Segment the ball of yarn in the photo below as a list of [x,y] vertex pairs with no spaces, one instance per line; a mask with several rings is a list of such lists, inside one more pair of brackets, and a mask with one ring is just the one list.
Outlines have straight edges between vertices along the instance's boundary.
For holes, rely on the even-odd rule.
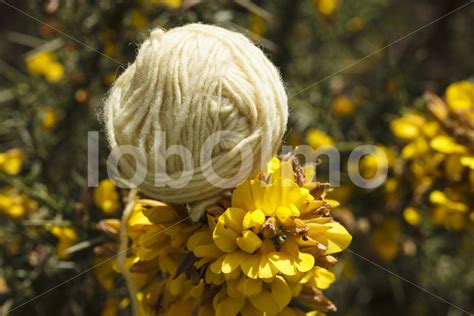
[[[220,131],[230,131],[240,136],[229,141],[222,141],[215,145],[211,153],[213,170],[221,177],[231,181],[243,162],[239,150],[249,145],[252,163],[249,176],[255,175],[262,166],[262,150],[266,149],[271,157],[280,145],[286,126],[288,114],[286,93],[279,72],[262,51],[243,35],[216,26],[200,24],[190,24],[165,31],[156,28],[140,47],[136,59],[115,82],[106,99],[103,112],[107,138],[112,149],[120,145],[132,145],[141,149],[146,159],[146,175],[144,181],[137,186],[148,196],[170,203],[196,203],[203,206],[207,200],[215,198],[226,189],[209,181],[204,170],[210,166],[201,164],[201,152],[206,141],[210,136]],[[194,168],[188,183],[182,187],[157,184],[156,160],[163,151],[163,141],[167,146],[180,145],[189,150]],[[176,155],[168,156],[165,165],[167,174],[174,179],[183,173],[183,161]],[[119,161],[120,172],[126,177],[130,177],[135,173],[136,160],[125,154]],[[156,139],[155,135],[158,130],[164,133],[163,139]]]

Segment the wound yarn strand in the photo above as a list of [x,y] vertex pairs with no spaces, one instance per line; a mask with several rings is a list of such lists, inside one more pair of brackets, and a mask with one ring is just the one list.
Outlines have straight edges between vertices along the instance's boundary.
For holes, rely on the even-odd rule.
[[[142,192],[149,196],[169,203],[188,204],[193,221],[199,219],[208,201],[213,201],[229,187],[217,184],[207,176],[212,168],[219,177],[230,183],[236,180],[236,175],[242,164],[250,160],[248,176],[254,176],[276,152],[279,147],[286,128],[288,113],[286,92],[278,70],[258,47],[243,35],[220,27],[202,24],[190,24],[166,31],[155,29],[140,47],[136,59],[117,80],[111,89],[104,104],[103,115],[108,141],[112,149],[124,145],[131,145],[140,149],[144,156],[146,164],[144,180],[137,184]],[[171,180],[178,178],[183,172],[183,161],[176,155],[166,156],[166,149],[176,144],[189,150],[193,169],[188,171],[191,176],[188,183],[163,184],[159,181],[165,172]],[[119,168],[122,175],[131,178],[136,172],[136,160],[129,155],[123,155],[119,161]],[[222,140],[211,149],[204,146],[210,136],[221,131],[231,132],[238,137]],[[202,150],[210,150],[212,160],[201,163]],[[240,158],[244,148],[251,148],[250,157]],[[162,132],[164,137],[160,139],[155,138],[156,132]],[[156,160],[167,158],[161,165]]]

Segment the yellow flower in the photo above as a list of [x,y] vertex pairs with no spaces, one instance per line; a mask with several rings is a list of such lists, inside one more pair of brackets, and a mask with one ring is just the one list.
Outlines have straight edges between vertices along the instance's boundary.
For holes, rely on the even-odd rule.
[[384,146],[378,145],[376,150],[372,154],[363,156],[360,162],[360,168],[361,174],[364,178],[368,179],[372,179],[376,174],[378,169],[389,168],[393,168],[395,164],[395,152],[391,149]]
[[406,141],[410,141],[421,135],[422,131],[421,132],[422,128],[425,123],[425,119],[421,116],[416,114],[408,114],[404,116],[393,120],[392,119],[390,126],[393,134],[400,139]]
[[170,9],[178,9],[180,8],[182,4],[182,0],[142,0],[142,1],[150,6],[154,6],[157,5],[166,7]]
[[58,239],[58,243],[56,247],[56,255],[59,259],[63,260],[67,259],[71,256],[67,251],[70,247],[77,243],[78,237],[76,230],[72,227],[62,226],[52,226],[47,229]]
[[46,80],[50,82],[57,82],[64,77],[64,69],[63,65],[57,62],[53,62],[55,63],[50,63],[48,67],[46,68],[45,69],[43,74]]
[[148,263],[155,267],[154,272],[160,271],[171,274],[175,273],[180,261],[186,254],[186,243],[193,232],[197,230],[199,224],[188,224],[184,223],[176,224],[180,219],[181,216],[171,207],[161,202],[150,200],[139,200],[135,206],[127,223],[129,236],[132,240],[132,246],[133,252],[138,260],[134,264],[135,267],[146,266]]
[[315,0],[314,2],[317,9],[322,15],[326,16],[330,16],[334,14],[337,10],[339,6],[339,0]]
[[460,159],[460,164],[465,167],[470,168],[468,169],[474,170],[474,155],[472,156],[462,156]]
[[410,225],[417,226],[421,221],[421,215],[419,211],[416,208],[412,207],[407,207],[403,212],[403,216],[406,222],[410,224]]
[[9,175],[17,175],[21,171],[25,157],[24,152],[20,149],[14,148],[0,154],[0,170]]
[[332,112],[337,116],[342,117],[344,117],[352,115],[354,111],[355,107],[353,103],[350,99],[345,96],[339,96],[332,102],[331,107]]
[[59,113],[58,111],[54,109],[48,108],[43,113],[41,119],[41,124],[44,129],[51,129],[55,128],[59,120]]
[[[194,233],[188,241],[188,247],[200,260],[194,265],[199,268],[209,263],[206,273],[206,282],[218,285],[226,285],[228,296],[217,305],[217,312],[231,309],[236,311],[253,310],[274,314],[282,311],[289,303],[292,297],[298,295],[301,283],[307,283],[321,289],[327,288],[334,280],[334,276],[329,271],[315,266],[316,258],[323,257],[339,252],[346,248],[352,239],[349,233],[328,215],[331,205],[319,194],[316,199],[305,186],[318,187],[311,179],[303,179],[301,188],[295,181],[294,171],[291,163],[274,159],[268,164],[267,173],[255,179],[246,181],[237,187],[232,194],[231,206],[218,216],[216,222],[212,221],[212,216],[208,213],[209,229],[202,229]],[[306,170],[305,176],[312,175],[311,170]],[[269,179],[269,183],[258,179],[263,177]]]
[[449,230],[458,231],[463,229],[467,223],[467,219],[469,215],[469,209],[467,203],[459,201],[455,201],[449,198],[444,192],[437,190],[432,191],[429,197],[431,203],[435,206],[433,210],[432,216],[432,220],[435,225],[442,226]]
[[461,212],[465,212],[468,210],[467,206],[462,203],[455,202],[451,200],[442,192],[438,190],[436,190],[430,193],[430,202],[434,204],[441,205],[448,207],[450,209],[455,210]]
[[[468,203],[474,181],[474,162],[472,150],[463,140],[469,140],[469,129],[465,123],[469,121],[469,113],[473,113],[472,99],[473,83],[462,81],[450,85],[446,92],[446,99],[447,105],[439,98],[432,96],[428,99],[427,108],[436,119],[426,118],[417,114],[407,114],[391,122],[391,128],[395,136],[407,142],[401,153],[402,158],[406,160],[405,167],[412,184],[413,198],[412,203],[417,207],[425,195],[429,193],[431,224],[441,226],[449,230],[460,230],[466,227],[470,228]],[[421,215],[415,207],[409,207],[404,210],[403,216],[410,225],[418,225],[421,220]],[[444,191],[436,190],[442,187]]]
[[120,197],[115,185],[110,179],[105,179],[100,181],[98,187],[94,189],[93,194],[93,200],[96,206],[101,209],[104,213],[109,215],[115,213],[119,209],[120,205]]
[[446,154],[465,153],[468,151],[466,147],[457,143],[454,139],[448,136],[441,135],[433,138],[430,143],[430,146],[435,150]]
[[[126,224],[128,236],[131,240],[131,255],[126,258],[126,268],[136,276],[133,282],[138,288],[137,299],[144,314],[173,315],[177,314],[216,315],[305,315],[299,308],[288,306],[292,300],[300,299],[305,287],[313,290],[305,289],[304,300],[308,303],[318,299],[319,308],[332,312],[335,306],[322,295],[321,291],[326,289],[336,280],[329,268],[338,261],[330,255],[345,250],[352,238],[342,225],[332,219],[330,212],[337,202],[324,199],[324,185],[313,182],[314,168],[301,168],[294,158],[284,162],[274,159],[267,165],[267,171],[240,185],[233,192],[230,201],[225,199],[207,209],[207,222],[193,223],[181,220],[187,216],[183,208],[174,208],[161,202],[150,200],[139,200],[132,210]],[[307,315],[322,315],[316,306],[314,311]]]
[[447,87],[446,92],[446,100],[449,106],[452,110],[459,111],[465,111],[474,110],[474,83],[467,81],[460,81],[451,84]]
[[148,20],[146,16],[138,9],[132,9],[130,13],[130,22],[133,27],[138,30],[143,29],[148,26]]
[[261,16],[253,14],[250,14],[248,18],[249,22],[249,30],[253,33],[258,36],[263,36],[263,35],[266,31],[267,27],[267,23],[266,22]]
[[[215,309],[215,315],[221,316],[230,315],[275,315],[284,310],[291,300],[293,293],[292,288],[284,278],[278,275],[271,283],[265,283],[259,280],[259,285],[254,292],[256,293],[247,299],[238,295],[235,291],[235,287],[241,287],[246,286],[245,283],[239,281],[230,288],[224,288],[214,297],[213,302]],[[253,286],[249,284],[246,285],[251,287]]]
[[30,73],[34,75],[43,76],[47,81],[52,82],[56,82],[64,77],[64,69],[63,65],[58,62],[55,56],[52,52],[46,51],[41,51],[27,57],[26,62],[26,66]]
[[14,188],[8,187],[0,190],[0,212],[2,212],[8,216],[15,219],[24,217],[28,212],[33,210],[37,208],[37,203],[26,196]]
[[312,273],[308,275],[308,281],[306,284],[319,289],[322,290],[328,289],[333,282],[335,282],[336,278],[334,274],[328,270],[324,268],[316,266],[312,269]]
[[334,145],[334,140],[328,135],[322,131],[317,129],[312,128],[310,129],[309,129],[306,135],[306,138],[309,145],[316,149],[322,146]]
[[96,258],[94,261],[94,273],[97,280],[99,284],[105,291],[109,291],[113,289],[114,283],[114,276],[116,273],[114,268],[115,266],[115,260],[111,258]]
[[397,256],[398,252],[398,245],[400,237],[400,227],[398,222],[392,219],[388,219],[383,222],[374,232],[372,236],[372,244],[379,255],[383,260],[387,261],[391,261]]

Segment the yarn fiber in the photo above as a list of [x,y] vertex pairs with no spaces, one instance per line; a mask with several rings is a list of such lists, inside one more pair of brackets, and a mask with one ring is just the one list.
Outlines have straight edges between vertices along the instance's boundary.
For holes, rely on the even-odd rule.
[[[147,170],[145,180],[137,185],[148,196],[167,202],[183,204],[188,203],[199,206],[196,212],[200,213],[208,201],[220,195],[225,189],[209,182],[204,175],[205,167],[200,165],[200,156],[203,145],[211,134],[221,131],[230,131],[242,136],[233,142],[223,141],[216,145],[212,153],[212,167],[220,177],[232,179],[242,163],[239,150],[245,145],[250,145],[253,161],[250,177],[260,170],[262,147],[270,148],[270,155],[274,154],[280,145],[286,126],[288,114],[286,93],[279,72],[262,51],[243,35],[216,26],[199,24],[190,24],[165,31],[156,28],[140,47],[136,59],[115,82],[104,104],[103,115],[108,142],[112,149],[120,145],[134,145],[145,152]],[[162,154],[156,147],[161,143],[154,138],[156,130],[165,132],[166,147],[181,145],[190,151],[194,166],[191,179],[184,187],[156,186],[155,160],[157,151]],[[183,163],[178,156],[173,155],[166,160],[166,172],[172,178],[181,175]],[[135,171],[135,160],[127,154],[119,160],[120,172],[126,177],[131,177]]]

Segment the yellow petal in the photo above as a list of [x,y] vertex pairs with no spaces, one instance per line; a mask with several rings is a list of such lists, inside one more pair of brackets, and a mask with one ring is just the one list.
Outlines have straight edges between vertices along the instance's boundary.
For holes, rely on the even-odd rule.
[[460,161],[461,165],[462,165],[469,168],[469,169],[474,170],[474,156],[464,156],[460,158]]
[[277,209],[276,214],[279,219],[283,222],[284,222],[291,216],[291,212],[292,213],[290,208],[285,206],[279,206]]
[[267,163],[267,173],[269,174],[274,173],[277,169],[281,168],[280,167],[281,162],[280,161],[277,157],[273,157],[271,161]]
[[279,168],[276,169],[272,175],[271,180],[273,181],[280,178],[289,179],[294,182],[294,173],[292,165],[288,161],[284,161],[280,164]]
[[260,259],[259,268],[258,266],[259,272],[259,278],[264,278],[262,279],[270,278],[274,277],[278,272],[278,269],[277,269],[273,266],[265,255],[262,255]]
[[329,199],[325,199],[326,202],[328,203],[333,207],[331,208],[335,208],[339,206],[341,204],[338,201]]
[[331,228],[315,239],[322,244],[327,247],[325,254],[331,254],[339,252],[347,248],[351,241],[352,237],[348,232],[342,225],[337,222],[333,222],[328,224]]
[[243,229],[248,229],[250,228],[259,226],[263,224],[265,220],[265,215],[262,210],[257,209],[257,210],[248,213],[244,216],[243,223]]
[[329,286],[336,280],[335,275],[331,272],[323,268],[319,267],[315,267],[314,274],[314,279],[316,287],[322,290],[329,288]]
[[239,248],[248,253],[253,253],[262,245],[262,241],[261,240],[255,233],[249,230],[245,230],[242,237],[238,237],[237,240],[237,244]]
[[454,110],[463,110],[461,111],[467,110],[474,109],[474,84],[468,81],[460,81],[450,84],[446,90],[446,100],[450,108]]
[[226,274],[230,273],[237,269],[242,262],[246,257],[243,253],[239,251],[235,251],[226,255],[225,256],[223,261],[222,262],[221,271]]
[[236,241],[240,234],[242,230],[242,222],[246,212],[244,210],[237,208],[230,208],[220,216],[216,225],[213,232],[213,237],[214,241],[218,248],[225,252],[231,252],[238,248]]
[[238,208],[250,211],[256,209],[255,205],[254,205],[251,187],[251,182],[249,181],[245,181],[234,190],[232,194],[232,206]]
[[448,201],[448,200],[444,193],[438,190],[432,191],[429,198],[431,203],[437,204],[441,204],[442,205],[447,203]]
[[455,142],[455,140],[450,137],[441,135],[437,136],[431,140],[430,145],[433,149],[442,153],[448,154],[461,153],[465,153],[468,151],[466,147]]
[[298,271],[302,272],[306,272],[311,270],[314,266],[315,260],[313,256],[313,255],[306,253],[300,252],[297,260],[295,260],[295,266]]
[[306,135],[306,139],[309,145],[316,149],[322,146],[334,145],[334,140],[328,135],[322,131],[317,129],[309,129]]
[[250,296],[258,294],[262,291],[262,285],[263,281],[259,279],[251,279],[244,277],[242,277],[239,281],[237,288],[242,294],[246,296]]
[[274,315],[280,311],[280,310],[279,306],[274,297],[273,294],[267,291],[264,291],[259,294],[251,297],[249,297],[249,300],[254,307],[260,311],[270,315]]
[[242,225],[243,219],[247,211],[243,210],[243,209],[231,207],[232,208],[229,208],[219,217],[218,224],[222,224],[227,226],[236,232],[241,232],[242,230]]
[[284,253],[278,252],[274,252],[268,255],[268,259],[274,267],[280,271],[282,273],[286,275],[292,276],[296,274],[297,273],[296,268],[292,261],[290,256]]
[[245,300],[244,299],[234,298],[229,297],[219,303],[218,304],[216,310],[216,316],[233,316],[238,314],[245,304]]
[[205,244],[212,243],[212,235],[210,231],[206,228],[204,228],[196,232],[188,239],[187,244],[187,248],[192,251],[193,251],[193,249],[200,245]]
[[277,276],[273,282],[272,285],[272,293],[276,302],[278,306],[279,311],[283,310],[286,306],[290,303],[292,295],[292,291],[291,290],[286,282],[283,277],[279,276]]
[[260,263],[260,255],[249,255],[242,261],[241,265],[241,269],[244,274],[248,277],[253,279],[257,279],[259,277]]
[[226,255],[223,255],[221,256],[208,267],[210,268],[209,270],[216,274],[221,274],[222,264],[224,260]]
[[413,114],[409,114],[402,117],[395,119],[391,121],[390,126],[393,134],[400,139],[407,141],[415,139],[420,133],[420,129],[424,122],[424,118],[418,115]]
[[414,226],[419,225],[419,224],[421,221],[421,215],[419,211],[413,207],[407,207],[403,212],[403,216],[406,222]]

